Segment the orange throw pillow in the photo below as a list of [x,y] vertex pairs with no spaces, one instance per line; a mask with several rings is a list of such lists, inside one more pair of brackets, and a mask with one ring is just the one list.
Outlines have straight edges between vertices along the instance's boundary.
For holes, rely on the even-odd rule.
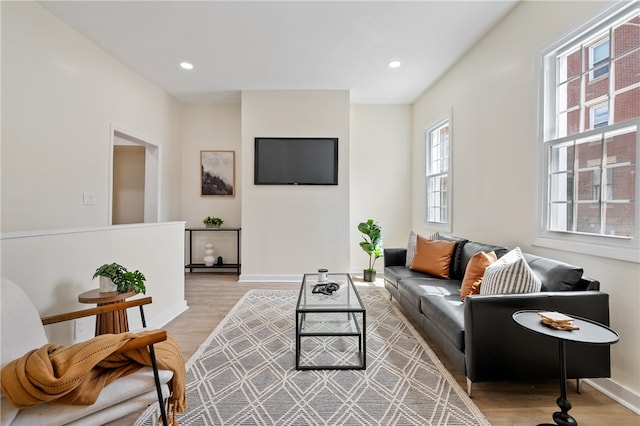
[[456,243],[454,242],[439,240],[430,240],[418,234],[416,246],[416,251],[410,269],[425,273],[442,278],[448,279],[451,257]]
[[461,295],[460,293],[461,300],[464,300],[467,295],[472,294],[479,294],[482,280],[487,267],[497,260],[497,255],[493,251],[489,253],[481,252],[474,254],[467,265],[461,287]]

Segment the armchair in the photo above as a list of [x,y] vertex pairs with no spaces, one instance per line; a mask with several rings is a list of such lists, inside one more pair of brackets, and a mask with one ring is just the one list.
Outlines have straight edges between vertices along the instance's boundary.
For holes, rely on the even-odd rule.
[[[169,394],[168,383],[174,374],[170,371],[158,369],[152,344],[167,340],[166,330],[158,330],[143,336],[132,339],[119,349],[119,353],[148,346],[152,362],[152,367],[144,367],[132,374],[119,378],[105,387],[93,405],[66,405],[46,402],[20,409],[13,406],[3,395],[1,399],[1,425],[60,425],[65,424],[100,425],[120,418],[134,411],[140,411],[156,401],[159,402],[163,424],[167,426],[167,418],[163,401]],[[42,318],[24,291],[16,284],[3,278],[0,293],[1,303],[0,368],[31,351],[49,343],[44,330],[44,325],[95,315],[117,309],[122,309],[123,305],[109,305]],[[139,306],[142,318],[142,325],[146,326],[144,316],[143,305],[151,303],[151,297],[146,297],[125,302],[126,307]]]

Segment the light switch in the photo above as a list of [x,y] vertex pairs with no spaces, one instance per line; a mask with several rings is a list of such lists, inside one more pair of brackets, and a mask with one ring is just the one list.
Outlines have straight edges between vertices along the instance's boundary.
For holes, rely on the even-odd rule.
[[95,205],[95,197],[94,193],[90,192],[83,192],[83,204],[86,205]]

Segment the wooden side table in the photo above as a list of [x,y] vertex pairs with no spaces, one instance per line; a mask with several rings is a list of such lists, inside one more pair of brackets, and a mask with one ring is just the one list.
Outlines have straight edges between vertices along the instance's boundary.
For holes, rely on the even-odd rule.
[[[127,313],[126,309],[96,315],[95,335],[108,334],[115,334],[129,331]],[[123,293],[117,292],[100,293],[99,289],[95,289],[83,293],[78,296],[79,303],[95,303],[98,307],[110,304],[120,303],[124,302],[126,298],[134,296],[137,293],[132,291]]]

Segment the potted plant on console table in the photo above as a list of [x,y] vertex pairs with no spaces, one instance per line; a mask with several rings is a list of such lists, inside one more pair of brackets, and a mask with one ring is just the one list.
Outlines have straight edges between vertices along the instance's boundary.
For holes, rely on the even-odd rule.
[[376,260],[383,256],[382,244],[383,242],[380,225],[372,219],[368,219],[366,222],[362,222],[358,225],[358,229],[363,235],[363,241],[360,242],[360,246],[369,256],[369,267],[363,271],[364,273],[364,281],[369,282],[374,282],[376,279],[376,271],[374,268]]
[[203,224],[208,228],[213,228],[211,227],[219,228],[224,223],[223,219],[217,217],[207,216],[202,221]]

